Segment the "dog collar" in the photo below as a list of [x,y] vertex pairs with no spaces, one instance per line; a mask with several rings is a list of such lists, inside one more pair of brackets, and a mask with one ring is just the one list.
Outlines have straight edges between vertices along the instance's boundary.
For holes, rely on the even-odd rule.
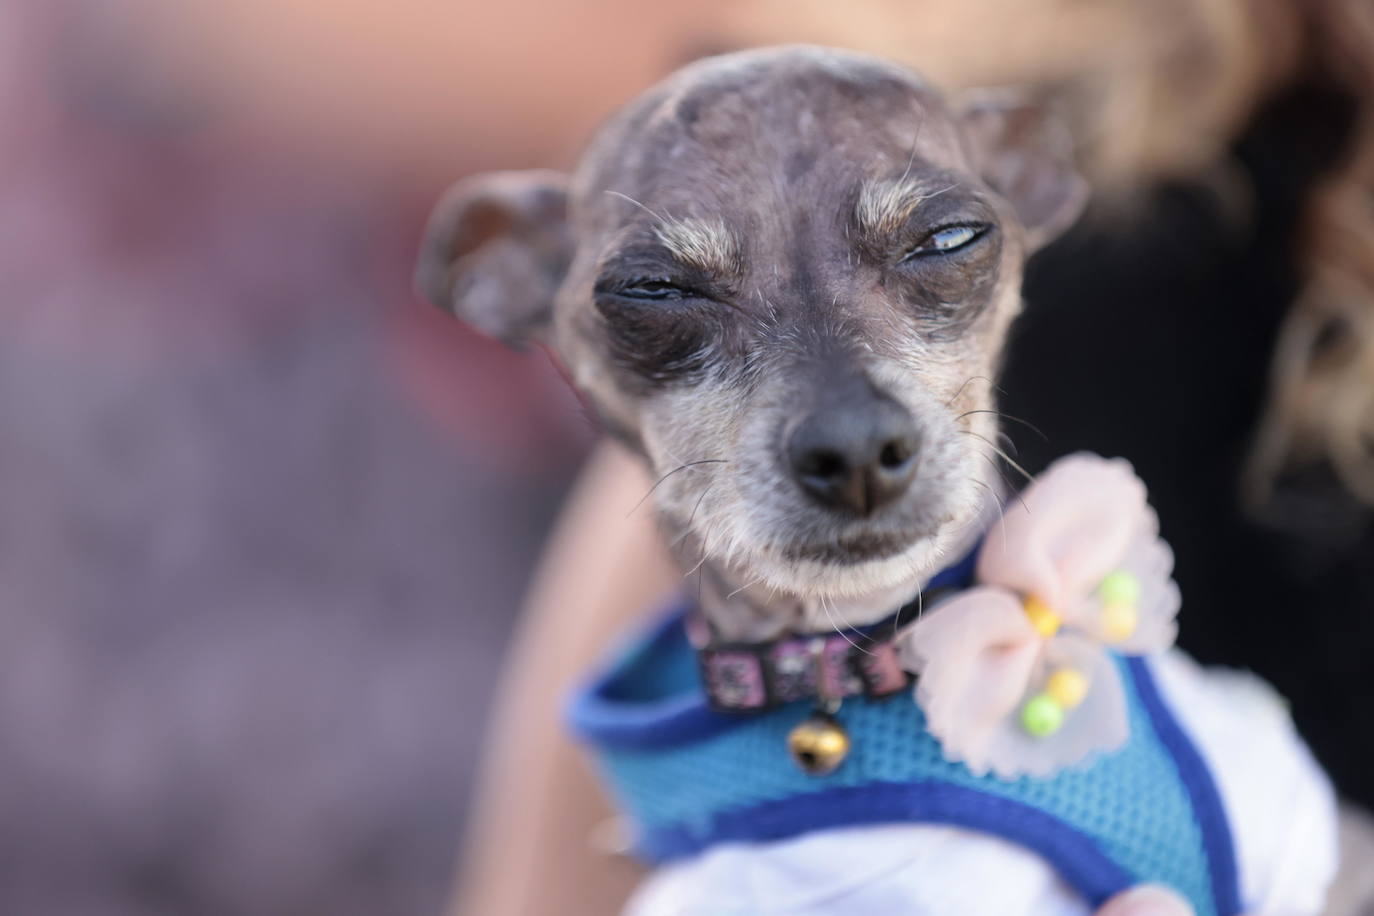
[[696,653],[704,690],[710,708],[722,713],[758,713],[799,700],[814,700],[821,708],[830,707],[847,698],[861,696],[877,699],[893,695],[910,685],[912,678],[899,661],[893,636],[920,614],[971,583],[978,550],[976,545],[965,557],[935,575],[920,594],[884,620],[870,626],[812,634],[792,634],[773,640],[750,643],[711,640],[704,620],[696,612],[688,621],[689,632],[705,637]]

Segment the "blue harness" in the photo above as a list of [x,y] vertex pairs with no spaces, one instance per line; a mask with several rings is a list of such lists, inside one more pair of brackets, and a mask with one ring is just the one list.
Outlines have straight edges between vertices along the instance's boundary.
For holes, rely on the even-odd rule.
[[945,760],[909,690],[887,699],[846,699],[836,716],[853,740],[848,758],[828,777],[803,774],[788,755],[787,736],[812,710],[807,702],[794,702],[757,715],[732,715],[711,710],[703,694],[698,664],[684,627],[685,607],[677,607],[574,696],[568,713],[572,730],[593,747],[611,791],[634,825],[636,854],[654,864],[688,856],[721,842],[779,840],[815,830],[854,825],[905,822],[950,824],[1002,837],[1035,851],[1095,907],[1129,886],[1146,881],[1170,886],[1189,900],[1200,916],[1235,916],[1241,910],[1233,846],[1221,800],[1205,763],[1166,705],[1144,658],[1117,658],[1129,707],[1131,738],[1124,748],[1044,779],[977,777],[962,764]]

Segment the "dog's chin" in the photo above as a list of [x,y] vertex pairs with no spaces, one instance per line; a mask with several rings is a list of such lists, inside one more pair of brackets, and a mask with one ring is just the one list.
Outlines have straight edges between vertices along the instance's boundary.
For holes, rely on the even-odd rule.
[[948,556],[953,532],[947,531],[908,535],[860,535],[822,545],[794,545],[752,558],[753,575],[774,590],[806,598],[849,601],[908,590],[913,594],[924,581],[953,559]]
[[789,545],[782,550],[783,559],[791,562],[808,563],[837,566],[855,566],[889,559],[904,553],[920,541],[929,539],[929,532],[919,531],[915,532],[862,532],[821,542],[801,542]]

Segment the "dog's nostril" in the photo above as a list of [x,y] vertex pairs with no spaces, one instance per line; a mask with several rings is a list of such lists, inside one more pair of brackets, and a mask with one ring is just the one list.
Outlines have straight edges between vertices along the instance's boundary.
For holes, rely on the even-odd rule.
[[836,452],[825,450],[816,450],[805,455],[799,463],[798,472],[805,476],[824,479],[834,478],[844,475],[847,471],[847,464],[843,456]]
[[890,441],[884,445],[879,455],[879,465],[888,470],[896,470],[905,464],[910,455],[910,451],[904,442],[897,441]]

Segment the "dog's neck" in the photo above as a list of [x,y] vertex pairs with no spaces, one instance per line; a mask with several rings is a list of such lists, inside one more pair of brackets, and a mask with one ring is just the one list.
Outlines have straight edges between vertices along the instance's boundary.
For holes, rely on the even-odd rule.
[[894,611],[917,597],[937,572],[968,554],[1000,511],[1000,499],[990,494],[971,521],[951,533],[945,546],[927,567],[894,585],[851,598],[837,599],[787,593],[752,581],[747,572],[729,568],[709,557],[701,561],[702,552],[694,537],[677,535],[677,557],[686,572],[684,586],[688,597],[696,603],[716,640],[734,642],[761,642],[796,633],[820,633],[873,624],[891,615]]

